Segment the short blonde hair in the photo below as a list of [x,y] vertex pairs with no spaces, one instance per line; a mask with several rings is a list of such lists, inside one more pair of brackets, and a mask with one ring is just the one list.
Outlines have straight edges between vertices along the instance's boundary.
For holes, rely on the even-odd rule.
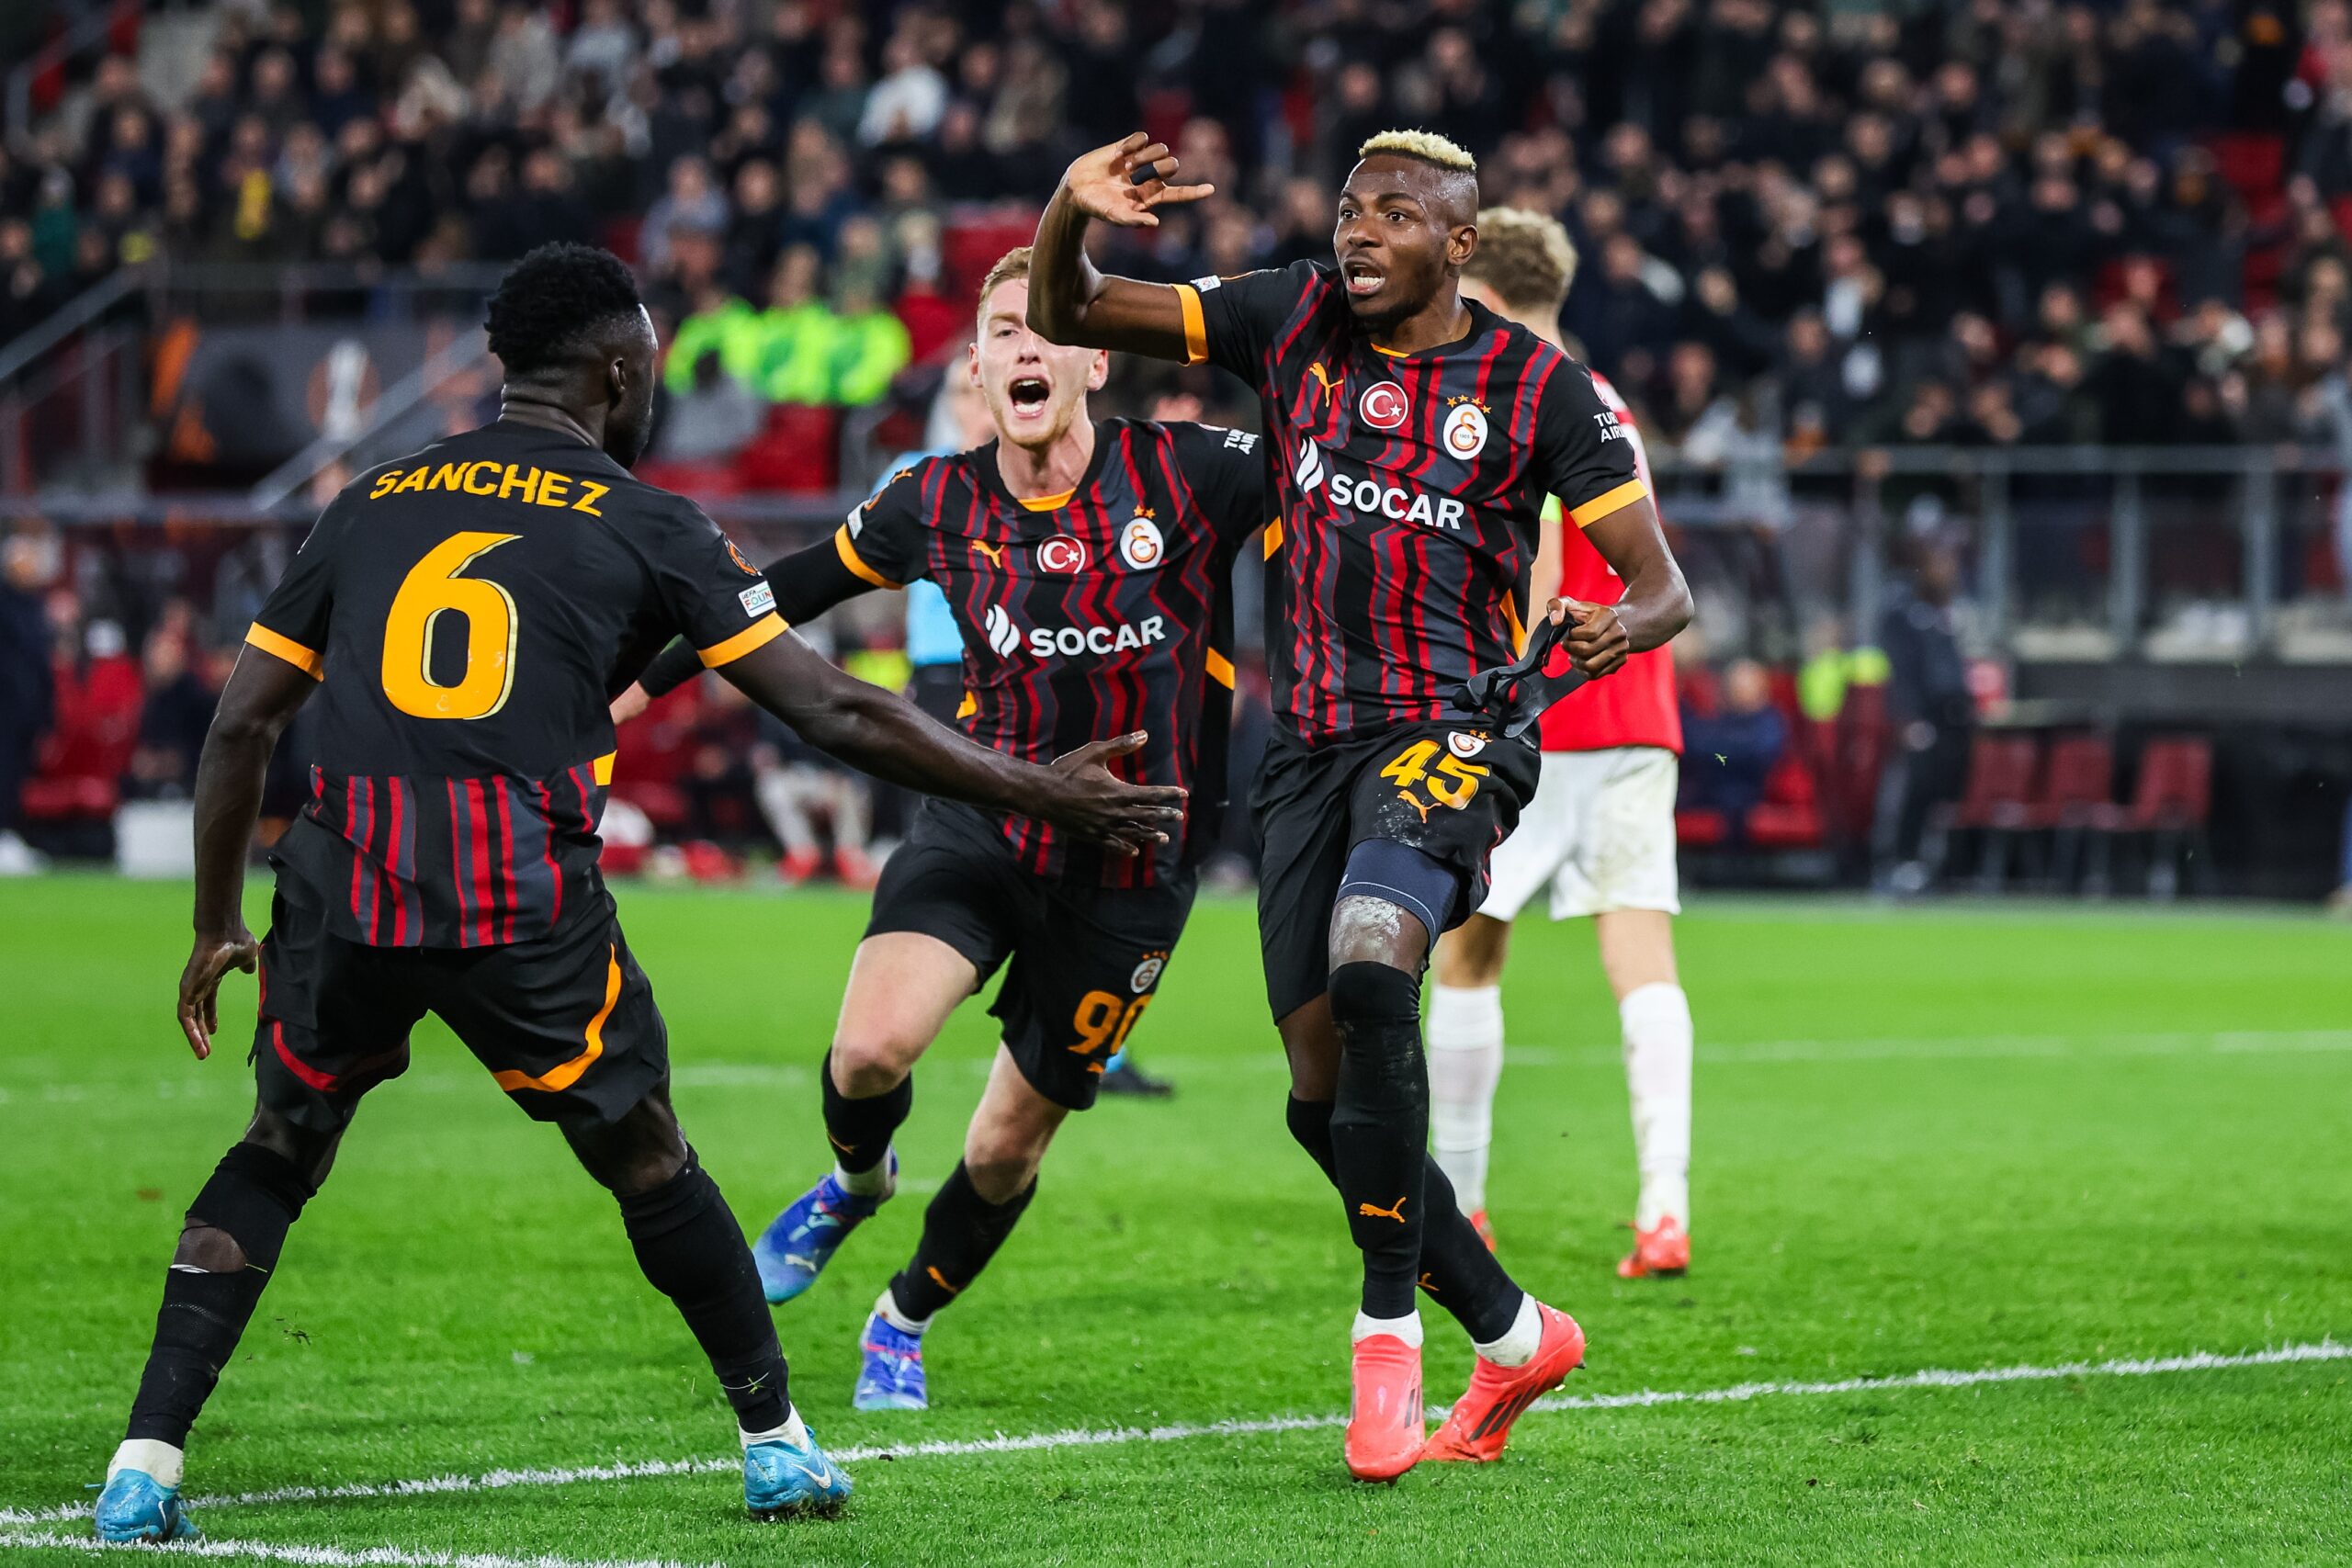
[[976,303],[976,311],[982,310],[996,287],[1006,281],[1028,279],[1031,272],[1032,247],[1024,245],[1010,250],[995,263],[983,278]]
[[1383,154],[1402,156],[1461,173],[1476,175],[1477,167],[1476,159],[1457,143],[1437,133],[1416,129],[1385,130],[1367,139],[1358,149],[1359,159]]
[[1477,214],[1478,245],[1464,266],[1464,276],[1490,287],[1509,309],[1519,312],[1560,308],[1573,280],[1579,257],[1563,225],[1547,215],[1507,206],[1484,209]]

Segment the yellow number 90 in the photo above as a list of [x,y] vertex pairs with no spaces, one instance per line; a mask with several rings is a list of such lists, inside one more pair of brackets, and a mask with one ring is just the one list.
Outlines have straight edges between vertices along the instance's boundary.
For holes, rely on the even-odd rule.
[[[516,626],[514,602],[504,587],[488,580],[461,578],[457,575],[481,556],[519,535],[461,531],[435,547],[405,577],[390,608],[384,634],[381,675],[386,695],[401,713],[432,719],[479,719],[499,713],[511,694]],[[429,672],[433,633],[438,616],[454,610],[467,622],[467,660],[463,676],[455,685],[438,685]]]

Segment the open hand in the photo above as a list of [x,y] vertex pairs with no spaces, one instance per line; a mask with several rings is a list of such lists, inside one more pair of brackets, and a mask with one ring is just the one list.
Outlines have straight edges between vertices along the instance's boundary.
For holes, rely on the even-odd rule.
[[259,943],[242,925],[221,937],[198,936],[180,982],[177,1010],[180,1025],[196,1058],[208,1059],[211,1049],[211,1037],[217,1031],[217,992],[222,977],[232,968],[253,973],[256,965]]
[[1034,814],[1122,854],[1132,854],[1168,841],[1170,832],[1182,822],[1187,791],[1180,787],[1130,784],[1114,777],[1104,765],[1107,759],[1135,753],[1144,746],[1148,733],[1140,731],[1085,745],[1054,761],[1049,770],[1060,782]]
[[1196,201],[1214,193],[1213,185],[1177,186],[1170,183],[1179,164],[1165,143],[1150,141],[1146,132],[1136,131],[1118,142],[1086,152],[1069,165],[1062,181],[1073,203],[1090,217],[1125,227],[1156,228],[1159,220],[1154,209],[1161,205]]
[[1573,623],[1562,642],[1575,668],[1589,678],[1602,677],[1619,668],[1631,651],[1629,635],[1621,624],[1615,608],[1565,597],[1551,600],[1546,611],[1555,624],[1566,619]]

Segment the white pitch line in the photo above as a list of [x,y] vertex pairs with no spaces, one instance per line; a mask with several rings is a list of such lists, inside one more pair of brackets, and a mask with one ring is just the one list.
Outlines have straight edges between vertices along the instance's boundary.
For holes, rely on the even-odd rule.
[[198,1559],[250,1560],[295,1564],[302,1568],[682,1568],[669,1560],[578,1560],[548,1555],[521,1557],[486,1553],[416,1551],[389,1547],[351,1549],[241,1540],[190,1540],[158,1545],[101,1542],[89,1536],[14,1530],[0,1533],[0,1547],[74,1550],[91,1553],[153,1552]]
[[[1553,1395],[1534,1403],[1531,1411],[1553,1412],[1744,1403],[1764,1398],[1814,1396],[1907,1389],[1945,1389],[2095,1377],[2128,1377],[2352,1360],[2352,1345],[2328,1338],[2245,1353],[2195,1352],[2178,1356],[1973,1369],[1928,1369],[1908,1373],[1809,1382],[1756,1382],[1713,1389],[1639,1391],[1617,1394]],[[531,1485],[558,1485],[681,1475],[737,1473],[740,1460],[707,1458],[560,1468],[516,1469],[327,1487],[298,1486],[187,1500],[190,1510],[470,1493]],[[975,1439],[933,1439],[837,1449],[831,1456],[844,1464],[888,1458],[962,1457],[1328,1429],[1345,1426],[1345,1415],[1330,1414],[1010,1434]],[[0,1527],[56,1524],[91,1517],[91,1504],[71,1504],[42,1509],[0,1509]],[[466,1559],[462,1564],[495,1568],[508,1560]],[[457,1562],[456,1559],[430,1558],[430,1563]]]
[[[2352,1030],[1899,1037],[1700,1043],[1701,1066],[1952,1060],[2051,1060],[2155,1056],[2335,1055],[2352,1053]],[[52,1105],[151,1093],[160,1100],[250,1100],[250,1079],[222,1078],[104,1083],[60,1082],[0,1085],[0,1107]],[[804,1089],[815,1082],[812,1067],[762,1062],[688,1061],[673,1068],[678,1089]],[[1619,1048],[1611,1044],[1582,1047],[1513,1045],[1507,1050],[1507,1065],[1525,1068],[1582,1067],[1616,1069],[1622,1062]],[[1180,1073],[1278,1075],[1289,1070],[1278,1051],[1218,1060],[1154,1052],[1149,1060],[1154,1069]],[[393,1094],[478,1092],[486,1074],[428,1070],[405,1074],[386,1091]],[[989,1060],[942,1061],[933,1067],[978,1079],[989,1071]]]

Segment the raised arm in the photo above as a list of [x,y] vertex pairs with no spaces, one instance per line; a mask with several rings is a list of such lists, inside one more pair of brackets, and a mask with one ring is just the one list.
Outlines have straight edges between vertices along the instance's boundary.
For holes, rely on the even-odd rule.
[[779,636],[720,667],[727,679],[793,728],[811,744],[883,781],[979,806],[1041,818],[1128,854],[1163,841],[1182,818],[1185,791],[1179,787],[1133,785],[1114,778],[1102,764],[1106,759],[1134,751],[1144,743],[1141,732],[1093,743],[1040,768],[967,739],[933,721],[905,699],[843,673],[793,635]]
[[1584,527],[1585,534],[1626,585],[1616,605],[1599,605],[1565,598],[1554,598],[1546,608],[1555,621],[1572,615],[1577,623],[1562,642],[1575,665],[1589,676],[1605,675],[1622,664],[1629,654],[1660,647],[1689,624],[1693,603],[1680,570],[1665,539],[1654,502],[1647,496],[1614,509]]
[[1123,227],[1157,227],[1159,206],[1197,200],[1214,192],[1212,185],[1171,186],[1178,162],[1167,147],[1138,130],[1119,142],[1086,152],[1070,164],[1038,225],[1032,252],[1028,314],[1031,330],[1056,343],[1136,353],[1183,363],[1193,360],[1183,297],[1175,287],[1104,276],[1093,265],[1083,248],[1087,224],[1095,218]]
[[243,648],[227,682],[202,750],[194,791],[196,860],[193,949],[180,982],[177,1017],[196,1057],[208,1058],[217,1022],[217,990],[229,969],[254,970],[259,947],[243,923],[242,904],[247,853],[260,808],[267,763],[280,734],[318,682],[309,668],[258,647]]

